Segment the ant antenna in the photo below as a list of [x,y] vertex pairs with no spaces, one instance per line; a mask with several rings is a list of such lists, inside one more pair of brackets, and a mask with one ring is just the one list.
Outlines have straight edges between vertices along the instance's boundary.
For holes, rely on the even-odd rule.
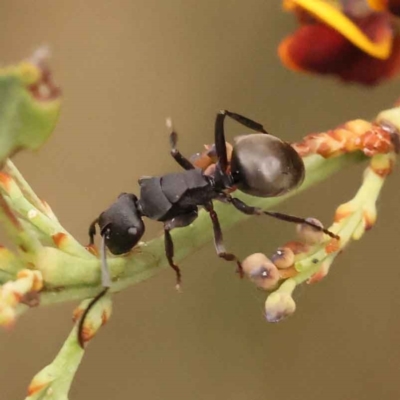
[[101,267],[101,278],[103,290],[92,299],[86,308],[82,315],[78,325],[78,341],[81,347],[84,348],[83,326],[87,316],[92,308],[108,291],[111,286],[111,280],[109,271],[107,263],[105,237],[109,232],[108,228],[102,236],[100,251]]
[[319,231],[321,231],[326,234],[332,238],[339,240],[340,240],[340,236],[336,234],[335,234],[327,229],[320,226],[306,219],[294,216],[281,213],[277,212],[262,211],[264,214],[277,219],[289,222],[305,224],[310,226]]

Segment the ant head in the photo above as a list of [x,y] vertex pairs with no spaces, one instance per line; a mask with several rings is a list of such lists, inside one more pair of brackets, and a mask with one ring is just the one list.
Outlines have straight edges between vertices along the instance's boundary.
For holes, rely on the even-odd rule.
[[236,138],[231,160],[231,173],[234,181],[237,188],[245,193],[259,197],[272,197],[281,195],[292,190],[302,183],[305,173],[305,168],[302,160],[298,153],[287,143],[282,141],[278,138],[267,134],[257,133]]
[[123,193],[118,198],[109,208],[100,215],[99,220],[99,224],[102,235],[105,235],[105,243],[110,252],[117,255],[129,252],[139,241],[144,234],[145,228],[142,218],[137,206],[137,197],[132,194]]

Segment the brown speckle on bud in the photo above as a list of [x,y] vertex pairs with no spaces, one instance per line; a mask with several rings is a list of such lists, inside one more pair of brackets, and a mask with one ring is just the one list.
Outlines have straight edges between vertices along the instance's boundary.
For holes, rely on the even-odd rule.
[[[303,223],[302,224],[298,224],[296,228],[297,234],[300,240],[307,244],[312,245],[320,243],[323,240],[324,234],[322,231],[307,224]],[[306,221],[323,228],[323,224],[317,219],[313,218],[307,218]]]
[[354,207],[353,203],[349,202],[347,203],[341,204],[336,210],[334,218],[334,222],[337,223],[346,218],[354,212]]
[[288,247],[281,247],[276,250],[276,252],[272,255],[271,259],[272,261],[276,266],[277,268],[281,269],[285,269],[290,267],[294,264],[295,256],[293,251]]
[[377,219],[377,214],[376,209],[375,207],[371,207],[367,209],[364,209],[363,213],[364,223],[364,227],[365,231],[367,231],[371,229],[374,225]]
[[111,314],[111,309],[105,309],[102,314],[101,317],[102,323],[101,321],[102,326],[106,324],[110,318]]
[[247,257],[242,263],[243,271],[248,278],[259,288],[266,290],[271,290],[277,287],[280,277],[279,272],[277,268],[272,261],[267,258],[264,254],[260,253],[256,253]]
[[66,240],[67,236],[66,234],[62,232],[58,232],[52,236],[52,238],[55,244],[58,248],[61,248],[63,246],[63,242]]
[[394,148],[389,132],[388,132],[380,126],[376,124],[372,124],[370,130],[366,131],[360,138],[362,146],[362,150],[366,156],[371,157],[377,154],[386,154],[393,150]]
[[43,382],[36,382],[34,377],[34,379],[31,383],[28,388],[28,396],[31,396],[45,388],[46,386],[50,384],[50,382],[49,381]]

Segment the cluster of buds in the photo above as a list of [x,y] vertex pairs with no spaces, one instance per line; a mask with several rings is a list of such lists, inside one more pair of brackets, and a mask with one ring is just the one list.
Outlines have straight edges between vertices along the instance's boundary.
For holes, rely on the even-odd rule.
[[[38,305],[38,292],[42,289],[43,285],[42,277],[39,271],[34,271],[25,269],[18,272],[16,280],[9,281],[0,287],[0,325],[8,327],[13,326],[17,313],[16,309],[19,304],[25,304],[29,306],[34,306]],[[0,249],[0,251],[8,251],[5,249]]]
[[[66,285],[81,285],[82,281],[77,280],[76,268],[83,265],[88,274],[88,278],[84,283],[96,282],[97,276],[92,272],[98,269],[98,258],[92,249],[87,249],[63,228],[47,203],[38,198],[11,161],[7,160],[4,164],[0,176],[0,216],[13,241],[17,245],[15,253],[4,247],[0,247],[0,260],[1,264],[0,277],[0,307],[0,325],[7,326],[12,326],[18,314],[27,308],[20,307],[21,304],[31,307],[37,306],[40,302],[43,289],[50,291]],[[89,341],[101,326],[109,319],[111,312],[110,300],[108,296],[95,307],[83,327],[83,342]],[[78,308],[73,316],[75,322],[78,318],[88,301],[84,301]]]
[[[296,268],[296,264],[306,257],[313,253],[324,243],[328,243],[333,248],[332,244],[339,240],[330,238],[321,231],[307,224],[298,224],[297,231],[298,240],[288,242],[283,246],[278,248],[270,258],[261,253],[256,253],[249,256],[243,261],[243,270],[246,277],[260,289],[272,292],[268,297],[265,306],[265,311],[266,319],[270,322],[277,322],[294,313],[296,305],[292,297],[292,293],[296,285],[292,278],[299,274]],[[306,220],[319,226],[323,226],[321,222],[314,218],[309,218]]]
[[[292,294],[296,286],[304,282],[311,283],[318,282],[327,275],[336,256],[341,253],[351,240],[357,240],[375,224],[377,216],[376,203],[386,178],[392,171],[396,154],[399,149],[399,133],[395,126],[386,122],[387,118],[396,119],[391,110],[380,114],[376,122],[372,124],[362,120],[352,121],[326,133],[309,135],[301,142],[293,146],[304,156],[317,154],[326,158],[334,157],[341,154],[358,150],[371,157],[370,162],[364,173],[362,184],[353,199],[339,206],[336,210],[333,223],[328,229],[341,239],[332,238],[308,224],[297,225],[297,240],[289,242],[278,248],[270,258],[260,252],[248,256],[243,263],[243,270],[247,278],[258,288],[271,292],[265,303],[265,315],[268,322],[277,322],[294,313],[296,306]],[[311,217],[308,221],[322,227],[322,223]]]

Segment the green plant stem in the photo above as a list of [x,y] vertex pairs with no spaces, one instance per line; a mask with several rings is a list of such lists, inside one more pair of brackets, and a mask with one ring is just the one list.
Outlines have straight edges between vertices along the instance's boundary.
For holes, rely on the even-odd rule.
[[[92,297],[100,291],[100,276],[99,259],[92,260],[82,259],[68,255],[69,259],[64,258],[66,254],[55,248],[48,248],[42,263],[38,263],[37,268],[42,271],[46,287],[41,296],[41,304],[49,304]],[[126,257],[109,257],[109,266],[114,280],[111,291],[116,292],[147,279],[156,274],[159,270],[168,266],[164,251],[163,237],[158,237],[137,247]],[[268,209],[326,179],[334,173],[352,164],[365,160],[364,156],[358,152],[330,159],[324,159],[319,156],[312,156],[305,158],[306,170],[306,180],[298,190],[281,197],[273,198],[258,198],[245,195],[235,191],[235,196],[257,207]],[[175,261],[179,262],[208,242],[212,240],[213,234],[208,214],[202,211],[197,219],[190,227],[173,230],[173,237],[175,245]],[[216,208],[222,227],[225,231],[250,217],[234,210],[230,205],[216,204]],[[59,258],[57,251],[65,255]]]
[[52,363],[39,372],[33,380],[39,384],[43,384],[43,389],[40,390],[25,398],[25,400],[34,400],[47,399],[68,400],[67,394],[68,394],[70,386],[84,354],[84,350],[79,345],[76,340],[77,334],[76,327],[74,327],[58,354]]

